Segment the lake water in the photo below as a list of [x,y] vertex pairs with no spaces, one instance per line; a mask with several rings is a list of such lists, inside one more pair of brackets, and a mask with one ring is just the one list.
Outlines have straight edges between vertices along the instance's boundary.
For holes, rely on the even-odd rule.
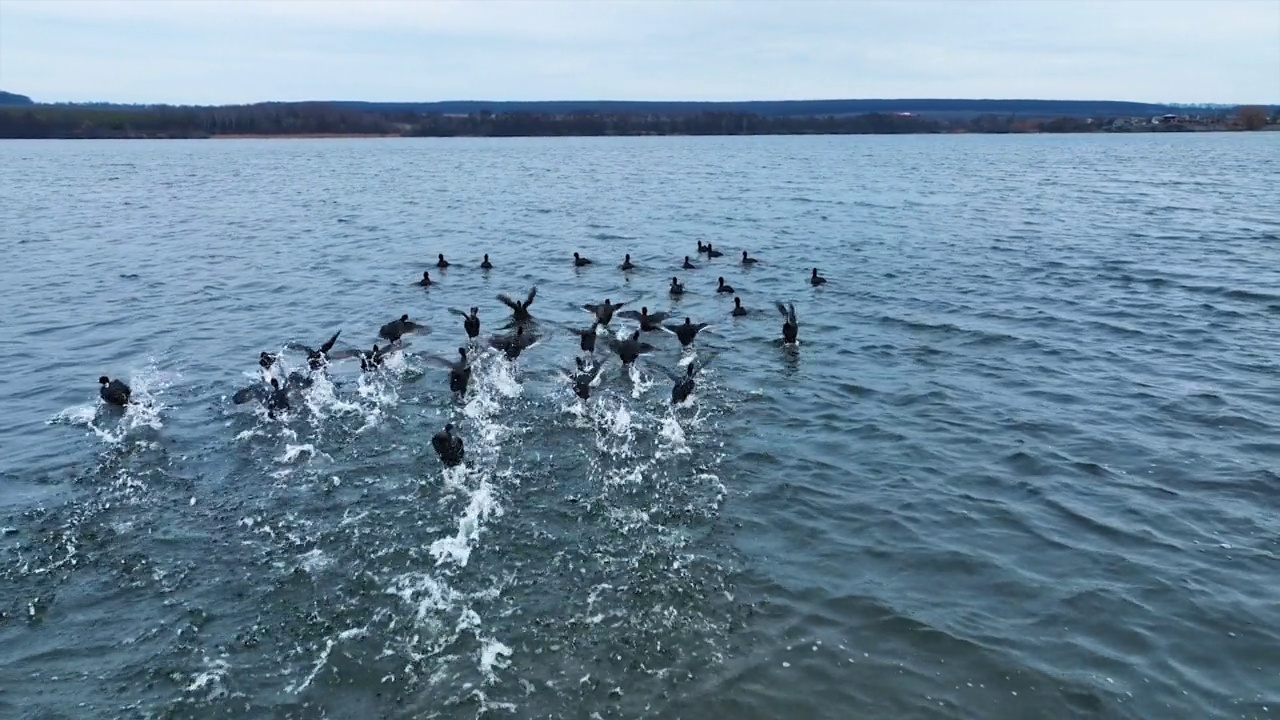
[[[4,413],[0,424],[0,716],[8,718],[983,718],[1273,718],[1280,706],[1280,133],[1111,136],[981,136],[387,140],[65,141],[0,143],[0,227]],[[672,409],[667,374],[683,356],[674,336],[659,332],[632,375],[612,361],[590,401],[579,402],[556,370],[572,367],[586,304],[612,298],[712,324],[692,351],[707,364],[692,401]],[[429,324],[374,374],[339,360],[278,419],[228,398],[257,379],[259,351],[282,351],[285,367],[306,367],[288,341],[316,345],[340,328],[339,347],[370,347],[380,325],[404,313]],[[513,364],[484,355],[462,403],[431,355],[453,356],[467,338],[451,308],[479,306],[486,337],[509,319],[496,294],[522,295],[534,283],[541,340]],[[444,471],[428,438],[451,420],[467,444],[467,464]],[[96,378],[123,377],[139,401],[122,416],[100,406]],[[783,349],[775,301],[795,302],[801,344]],[[712,292],[723,275],[753,314],[732,319],[729,296]],[[696,257],[696,240],[713,241],[725,258]],[[665,293],[672,275],[689,287],[677,302]],[[815,289],[806,280],[815,265],[831,282]],[[426,269],[439,281],[428,290],[412,284]],[[748,270],[736,261],[744,248],[762,261]],[[639,267],[628,275],[616,268],[628,251]],[[597,262],[576,270],[574,250]],[[456,264],[437,272],[437,252]]]

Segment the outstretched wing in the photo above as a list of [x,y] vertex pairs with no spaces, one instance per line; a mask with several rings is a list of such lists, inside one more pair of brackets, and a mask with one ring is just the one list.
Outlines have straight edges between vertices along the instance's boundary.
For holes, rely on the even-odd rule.
[[498,300],[513,310],[517,310],[519,306],[518,303],[511,298],[505,294],[500,294],[496,296]]
[[655,313],[650,313],[648,317],[651,323],[659,323],[666,319],[670,316],[670,312],[659,312]]
[[622,317],[630,319],[640,320],[642,316],[640,312],[633,310],[627,310],[616,313],[619,317]]
[[584,310],[595,313],[601,305],[587,303],[582,306]]
[[594,386],[598,384],[599,377],[606,364],[604,361],[598,363],[590,370],[588,384]]
[[341,330],[339,330],[319,348],[319,352],[327,355],[332,349],[340,334]]
[[782,302],[776,301],[775,303],[778,310],[783,317],[789,319],[789,316],[787,308]]
[[425,359],[438,366],[452,370],[456,368],[460,368],[464,366],[462,362],[457,361],[453,359],[447,358],[441,355],[432,354],[425,356]]
[[525,303],[526,307],[533,302],[535,298],[537,291],[537,287],[535,284],[530,290],[527,295]]
[[469,318],[469,314],[462,311],[456,308],[448,308],[449,312],[460,316],[465,318]]
[[235,404],[243,404],[251,400],[258,399],[263,400],[267,397],[267,392],[264,386],[258,385],[247,387],[240,389],[234,394],[232,399]]
[[656,347],[648,343],[638,343],[638,353],[644,353],[651,352],[657,349]]

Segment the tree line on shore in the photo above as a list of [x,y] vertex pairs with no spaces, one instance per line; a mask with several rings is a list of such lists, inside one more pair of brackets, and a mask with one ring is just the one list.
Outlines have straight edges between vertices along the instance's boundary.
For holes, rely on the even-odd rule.
[[[411,109],[370,110],[339,103],[265,103],[252,105],[211,107],[173,106],[14,105],[0,108],[0,138],[203,138],[219,136],[345,135],[443,137],[839,134],[900,134],[966,132],[991,133],[1032,132],[1085,132],[1138,129],[1130,122],[1118,127],[1115,118],[1088,119],[1069,117],[1032,118],[990,113],[961,119],[922,117],[916,114],[879,112],[835,115],[770,116],[747,112],[709,110],[681,113],[604,112],[582,110],[559,113],[514,111],[496,113],[486,110],[463,113],[424,112]],[[1275,120],[1263,108],[1249,107],[1228,112],[1206,124],[1218,129],[1258,129]]]

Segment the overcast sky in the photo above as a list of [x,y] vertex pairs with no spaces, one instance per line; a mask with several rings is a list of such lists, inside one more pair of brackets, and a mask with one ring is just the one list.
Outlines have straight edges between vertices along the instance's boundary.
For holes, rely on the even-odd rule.
[[712,100],[916,97],[1106,99],[1164,102],[1280,103],[1280,0],[1071,0],[820,2],[749,0],[579,0],[575,2],[278,0],[266,2],[0,0],[0,89],[29,95],[39,101],[94,101],[217,104],[277,100],[616,99]]

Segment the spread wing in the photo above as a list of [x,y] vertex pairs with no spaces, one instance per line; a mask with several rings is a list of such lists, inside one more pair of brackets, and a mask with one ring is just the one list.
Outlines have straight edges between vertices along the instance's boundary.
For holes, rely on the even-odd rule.
[[497,297],[498,300],[513,310],[517,310],[520,305],[506,294],[499,294]]
[[589,372],[588,384],[594,386],[598,384],[599,377],[605,366],[605,362],[599,362]]
[[258,385],[254,385],[237,391],[232,397],[234,404],[242,404],[255,399],[265,401],[268,394],[264,386]]
[[462,311],[456,308],[448,308],[449,312],[460,316],[466,318],[470,318],[469,314]]
[[439,355],[431,354],[424,358],[435,365],[452,370],[459,369],[466,366],[462,362]]
[[339,336],[341,331],[339,330],[319,348],[319,352],[326,355],[331,351]]
[[619,317],[638,320],[641,319],[641,313],[637,311],[633,310],[627,310],[616,313]]
[[797,324],[794,303],[790,304],[789,308],[780,302],[776,302],[776,306],[782,316],[791,324]]
[[648,317],[651,323],[659,323],[667,319],[671,314],[667,312],[659,312],[657,313],[650,313]]
[[530,290],[527,295],[525,303],[526,306],[530,304],[534,301],[537,291],[537,287],[535,284]]

